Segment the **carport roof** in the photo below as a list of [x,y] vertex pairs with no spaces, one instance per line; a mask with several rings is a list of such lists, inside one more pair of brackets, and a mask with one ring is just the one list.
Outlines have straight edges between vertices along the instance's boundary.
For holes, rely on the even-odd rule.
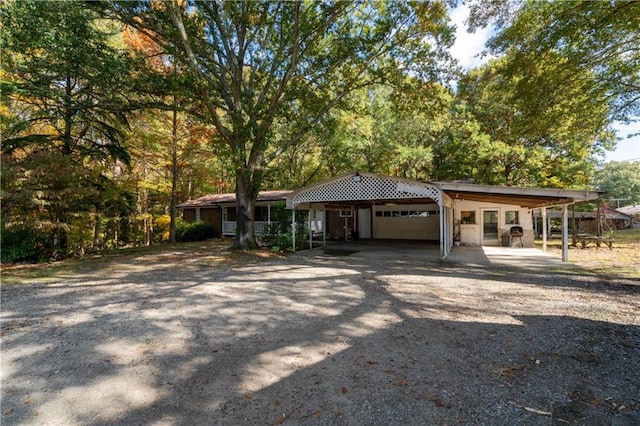
[[369,202],[391,201],[400,203],[410,200],[417,202],[431,201],[439,205],[451,205],[451,200],[435,184],[366,172],[351,172],[322,181],[293,191],[287,198],[287,207],[295,209],[302,205],[306,208],[313,204],[319,204],[340,206],[365,204]]
[[[355,205],[368,200],[400,202],[404,196],[407,202],[417,202],[421,196],[426,200],[430,199],[439,204],[443,202],[448,205],[449,200],[457,199],[515,205],[532,209],[594,200],[603,194],[596,191],[563,189],[557,188],[533,188],[508,186],[479,185],[470,183],[454,181],[423,182],[368,173],[352,172],[316,183],[292,192],[287,198],[287,206],[291,208],[303,203],[322,203],[326,205],[345,205],[351,203]],[[370,185],[377,186],[377,188],[367,187]]]
[[481,185],[457,182],[432,182],[453,199],[460,199],[472,201],[476,201],[491,202],[503,204],[513,204],[529,208],[539,208],[557,205],[589,201],[599,198],[603,194],[596,191],[580,190],[573,190],[554,188],[532,188],[509,186],[503,186]]

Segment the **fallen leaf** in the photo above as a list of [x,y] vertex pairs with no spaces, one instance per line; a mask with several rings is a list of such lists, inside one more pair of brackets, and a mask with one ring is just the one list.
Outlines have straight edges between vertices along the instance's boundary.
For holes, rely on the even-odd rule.
[[346,388],[344,387],[341,388],[341,393],[344,394],[346,394],[348,392]]

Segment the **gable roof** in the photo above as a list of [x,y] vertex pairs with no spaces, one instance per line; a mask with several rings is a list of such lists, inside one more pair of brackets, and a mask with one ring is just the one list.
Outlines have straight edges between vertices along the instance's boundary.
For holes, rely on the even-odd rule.
[[[207,195],[182,203],[176,207],[181,208],[212,207],[217,207],[222,204],[231,204],[236,203],[236,193],[223,193],[221,194],[213,194]],[[256,200],[258,202],[267,202],[284,201],[292,191],[290,190],[278,190],[274,191],[260,191]]]
[[398,177],[386,176],[368,172],[351,172],[327,179],[293,191],[287,198],[287,208],[295,208],[300,205],[308,205],[314,203],[318,203],[339,205],[343,203],[363,205],[368,205],[372,202],[384,200],[397,202],[423,200],[430,200],[439,205],[452,201],[443,199],[442,192],[435,184],[410,180]]
[[370,173],[350,172],[293,191],[287,198],[287,208],[294,208],[300,204],[341,202],[356,204],[369,201],[402,200],[408,202],[421,198],[433,200],[437,204],[449,205],[455,199],[486,202],[519,206],[531,209],[595,200],[602,194],[591,190],[572,190],[556,188],[533,188],[509,186],[480,185],[461,181],[448,182],[444,181],[424,182]]
[[618,208],[617,210],[620,212],[630,215],[636,215],[640,214],[640,205],[636,204],[634,205],[630,205]]

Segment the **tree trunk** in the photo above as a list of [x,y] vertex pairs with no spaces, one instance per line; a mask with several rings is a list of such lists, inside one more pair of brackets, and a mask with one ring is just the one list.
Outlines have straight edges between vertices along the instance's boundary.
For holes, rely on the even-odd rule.
[[172,166],[171,170],[172,174],[172,188],[170,204],[170,220],[169,243],[176,243],[176,227],[177,185],[178,175],[177,152],[178,147],[177,146],[178,142],[177,133],[177,99],[174,95],[172,125]]
[[236,175],[237,222],[235,242],[233,247],[236,249],[254,249],[258,247],[255,236],[254,220],[255,204],[255,200],[257,196],[257,191],[250,190],[256,183],[246,176],[246,170],[239,170]]
[[101,217],[99,213],[96,213],[94,217],[94,228],[93,245],[93,249],[98,251],[101,247],[100,246],[100,231]]

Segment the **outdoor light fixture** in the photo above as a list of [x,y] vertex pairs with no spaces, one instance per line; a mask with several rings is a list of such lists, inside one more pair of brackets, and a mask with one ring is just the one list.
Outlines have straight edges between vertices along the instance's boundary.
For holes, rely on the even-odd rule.
[[360,172],[356,172],[354,176],[352,178],[353,181],[356,182],[360,182],[362,178],[362,176],[358,173]]

